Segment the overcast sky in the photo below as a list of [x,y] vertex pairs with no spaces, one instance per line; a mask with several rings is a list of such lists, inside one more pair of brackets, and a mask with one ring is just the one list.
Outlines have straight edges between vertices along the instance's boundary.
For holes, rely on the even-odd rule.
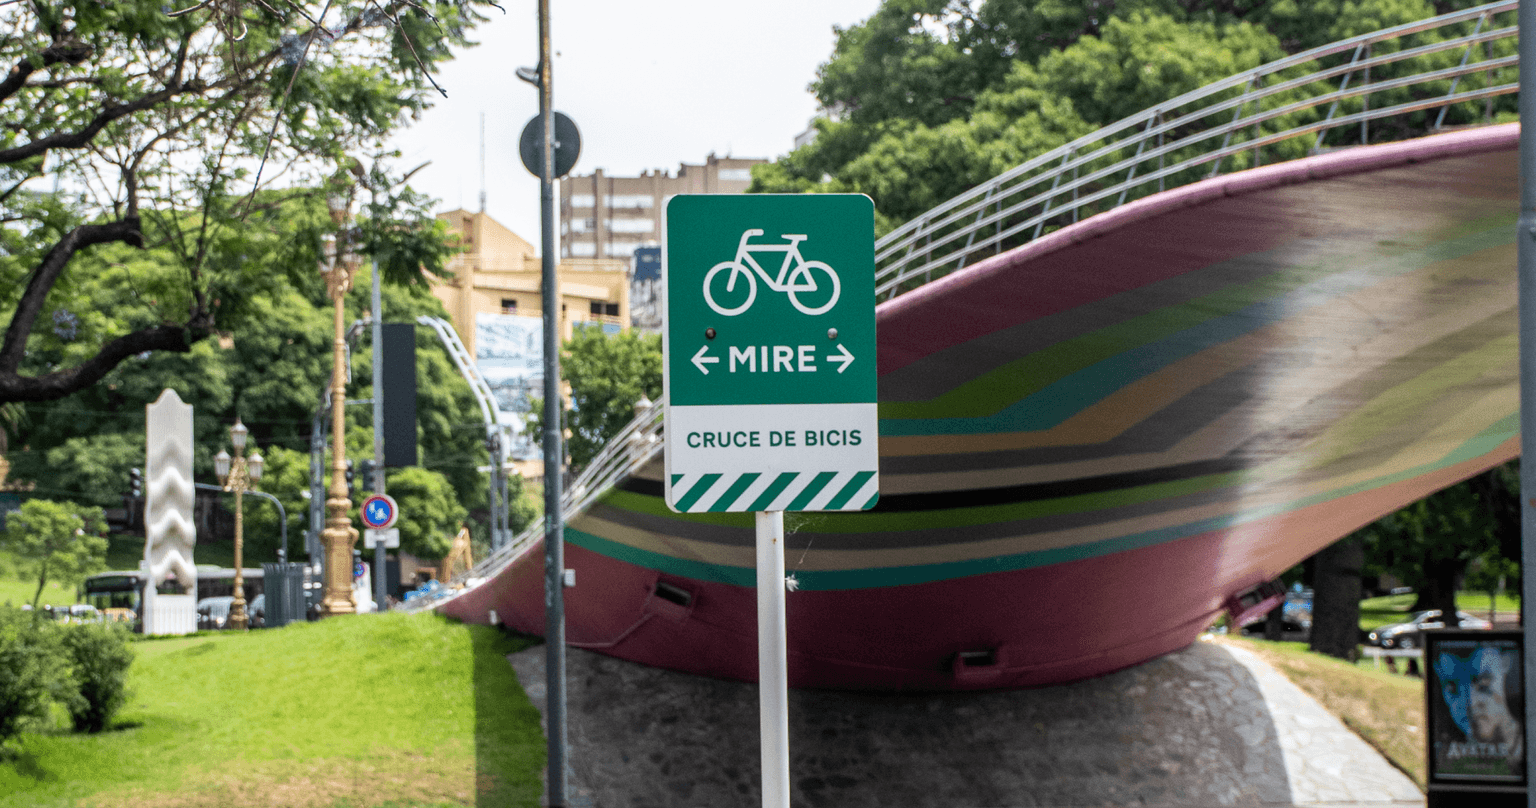
[[[551,0],[555,108],[573,118],[582,133],[582,152],[573,173],[586,174],[599,167],[613,175],[634,175],[647,168],[675,171],[680,162],[699,163],[708,155],[773,158],[786,153],[817,109],[808,88],[817,67],[831,55],[834,25],[848,27],[872,15],[880,0],[656,0]],[[476,31],[477,47],[464,50],[437,77],[450,95],[392,141],[406,169],[428,160],[432,163],[412,179],[412,186],[441,200],[436,210],[477,209],[480,186],[480,115],[484,112],[487,212],[537,246],[539,242],[539,191],[537,179],[524,170],[517,153],[518,134],[539,108],[535,89],[512,75],[515,68],[537,64],[536,6],[532,0],[502,0],[508,14],[490,10],[490,20]]]

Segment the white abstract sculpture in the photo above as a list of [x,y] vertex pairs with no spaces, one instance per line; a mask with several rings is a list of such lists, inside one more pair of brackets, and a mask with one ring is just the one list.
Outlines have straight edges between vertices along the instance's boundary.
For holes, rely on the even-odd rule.
[[[193,428],[193,407],[182,402],[174,390],[166,389],[156,402],[147,406],[145,548],[144,634],[181,634],[196,631],[197,572],[193,560],[196,531],[192,516],[194,493],[192,474]],[[173,573],[184,594],[159,594],[157,590]]]

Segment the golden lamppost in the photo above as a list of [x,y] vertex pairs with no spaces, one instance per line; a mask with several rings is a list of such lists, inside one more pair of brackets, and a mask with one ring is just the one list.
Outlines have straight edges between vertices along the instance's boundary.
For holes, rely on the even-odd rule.
[[234,589],[228,624],[233,630],[245,630],[248,626],[243,585],[243,492],[254,489],[261,477],[264,462],[261,456],[253,451],[249,458],[243,457],[248,431],[237,417],[236,423],[230,428],[230,440],[235,453],[233,457],[222,449],[214,459],[216,477],[224,490],[235,493],[234,580]]
[[340,227],[347,221],[350,205],[350,194],[334,194],[327,199],[333,222],[343,234],[342,244],[330,235],[325,238],[323,261],[320,268],[326,279],[328,295],[334,303],[334,337],[331,391],[332,439],[332,473],[326,502],[327,520],[321,535],[325,557],[324,587],[321,608],[323,615],[352,614],[357,610],[353,599],[352,550],[359,536],[348,515],[351,505],[346,481],[345,422],[346,347],[344,297],[350,286],[359,260],[347,248],[346,230]]

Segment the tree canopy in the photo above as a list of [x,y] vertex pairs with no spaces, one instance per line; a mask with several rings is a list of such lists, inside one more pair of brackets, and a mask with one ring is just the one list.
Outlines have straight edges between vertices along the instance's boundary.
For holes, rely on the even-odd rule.
[[[561,375],[570,386],[571,407],[563,412],[569,434],[566,445],[572,466],[578,469],[584,466],[635,417],[635,405],[643,396],[655,402],[662,394],[662,360],[660,335],[629,331],[608,336],[599,327],[578,328],[562,347]],[[536,403],[528,423],[527,432],[536,436],[542,434],[542,403]]]
[[[217,341],[202,341],[185,353],[158,352],[130,358],[107,374],[102,382],[58,400],[13,404],[8,432],[10,480],[40,496],[66,498],[103,507],[121,507],[130,468],[144,465],[145,406],[170,387],[194,407],[194,478],[214,483],[212,456],[228,445],[227,428],[238,415],[251,430],[251,443],[267,458],[267,469],[258,488],[281,499],[287,511],[290,555],[301,558],[308,517],[303,495],[309,484],[309,433],[330,379],[333,324],[322,278],[312,270],[290,285],[250,295],[243,305],[256,314]],[[417,328],[418,428],[421,467],[444,480],[455,501],[449,539],[463,513],[486,508],[486,475],[479,470],[488,463],[481,414],[467,385],[429,328]],[[138,251],[117,246],[80,260],[86,269],[76,291],[84,310],[94,311],[112,296],[116,276],[107,265],[120,249],[147,274],[164,271],[175,262],[160,249]],[[386,283],[382,289],[383,316],[389,322],[411,322],[419,315],[446,316],[440,304],[424,286]],[[274,508],[258,498],[246,498],[248,558],[255,561],[275,560],[279,535]],[[369,330],[364,328],[353,350],[349,399],[367,399],[373,394]],[[370,407],[348,407],[347,454],[355,460],[373,456]],[[274,218],[273,241],[282,241],[305,222],[314,200],[297,200],[283,206],[288,215]],[[346,299],[349,321],[367,313],[370,284],[366,269]],[[59,350],[69,350],[70,342],[54,334]],[[530,517],[518,513],[512,527],[520,528]],[[125,310],[150,303],[127,298]],[[520,494],[520,479],[512,480],[514,499]],[[436,540],[424,538],[423,550]]]
[[[336,227],[318,203],[288,240],[272,236],[285,203],[297,196],[349,205],[359,185],[368,190],[357,226],[344,231],[402,281],[439,267],[449,251],[422,198],[400,183],[386,161],[360,162],[379,153],[385,136],[428,105],[437,90],[430,71],[467,37],[489,0],[335,0],[331,2],[208,0],[173,5],[156,0],[21,0],[0,5],[0,101],[0,259],[0,305],[13,310],[0,345],[0,402],[53,400],[95,384],[121,363],[149,351],[190,352],[194,343],[268,313],[248,305],[315,266],[322,232]],[[132,311],[84,305],[81,286],[109,291]],[[154,249],[163,257],[145,263],[134,252]]]
[[[882,232],[1014,166],[1136,112],[1247,69],[1339,39],[1476,5],[1469,0],[1364,0],[1345,4],[1330,0],[1100,0],[1070,4],[1055,0],[886,0],[869,20],[836,32],[835,48],[810,85],[824,112],[813,123],[816,139],[774,162],[754,169],[753,192],[861,192],[874,198]],[[1466,106],[1452,109],[1449,122],[1469,122],[1482,112]],[[1371,138],[1395,138],[1419,133],[1380,127]],[[1434,57],[1453,67],[1461,52]],[[1373,81],[1391,77],[1388,68],[1373,71]],[[1496,103],[1512,110],[1513,96]],[[1340,132],[1340,143],[1356,135]]]
[[38,577],[38,584],[32,605],[36,609],[43,590],[50,578],[72,584],[104,568],[108,543],[104,536],[106,526],[100,508],[78,506],[71,502],[34,499],[23,503],[20,509],[8,516],[4,533],[0,533],[0,548],[31,564]]

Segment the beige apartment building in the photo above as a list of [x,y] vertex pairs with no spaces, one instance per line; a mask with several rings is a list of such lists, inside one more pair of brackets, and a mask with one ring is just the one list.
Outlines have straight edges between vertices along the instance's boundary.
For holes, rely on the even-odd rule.
[[588,175],[572,175],[560,182],[561,255],[563,259],[588,258],[630,260],[636,248],[661,241],[661,217],[666,200],[678,193],[742,193],[751,184],[751,166],[768,162],[764,159],[720,157],[710,154],[701,165],[682,164],[675,176],[663,170],[646,171],[637,177],[608,177],[600,168]]
[[[542,319],[542,286],[541,263],[534,246],[486,214],[460,210],[438,214],[460,238],[465,250],[452,258],[447,265],[448,278],[432,281],[432,292],[442,302],[468,351],[478,358],[485,358],[480,338],[497,316]],[[629,314],[629,286],[626,260],[568,258],[560,261],[557,268],[562,334],[569,339],[576,324],[595,324],[612,331],[627,325]]]

